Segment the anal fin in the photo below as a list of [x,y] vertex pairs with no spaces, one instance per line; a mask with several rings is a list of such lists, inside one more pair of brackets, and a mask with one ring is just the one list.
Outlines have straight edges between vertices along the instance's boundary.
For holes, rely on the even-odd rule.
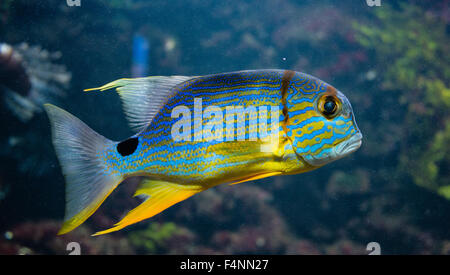
[[134,196],[142,196],[146,197],[145,201],[131,211],[119,222],[113,227],[109,229],[95,233],[93,236],[96,236],[116,231],[121,229],[127,226],[152,217],[173,205],[190,197],[206,189],[202,187],[193,185],[184,185],[173,183],[160,181],[144,180],[135,192]]

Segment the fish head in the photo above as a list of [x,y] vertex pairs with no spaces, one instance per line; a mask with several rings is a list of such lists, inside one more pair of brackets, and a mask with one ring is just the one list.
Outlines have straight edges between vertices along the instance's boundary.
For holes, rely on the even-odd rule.
[[319,167],[333,161],[344,157],[355,151],[361,146],[362,140],[362,135],[357,125],[351,104],[344,94],[337,90],[332,86],[318,80],[312,80],[318,82],[313,86],[315,91],[308,93],[304,90],[297,90],[293,96],[287,98],[287,112],[289,115],[286,127],[294,150],[298,158],[302,161],[312,166]]

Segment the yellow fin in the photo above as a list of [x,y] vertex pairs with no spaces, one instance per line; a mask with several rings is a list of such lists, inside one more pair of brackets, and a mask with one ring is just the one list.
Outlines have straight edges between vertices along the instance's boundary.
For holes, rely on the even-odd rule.
[[228,184],[230,185],[234,185],[236,184],[245,182],[255,180],[264,178],[281,174],[281,172],[268,172],[270,173],[265,173],[259,174],[252,176],[249,177],[239,181]]
[[93,214],[110,194],[113,190],[112,188],[112,190],[98,198],[91,204],[73,217],[68,220],[64,221],[62,226],[60,230],[58,231],[57,235],[62,235],[67,233],[71,231],[80,225]]
[[60,108],[51,104],[44,104],[45,109],[49,117],[52,130],[52,140],[61,168],[66,180],[66,205],[64,221],[62,227],[58,233],[59,235],[67,233],[71,231],[80,225],[88,218],[92,215],[123,179],[117,170],[113,169],[108,170],[108,166],[105,160],[102,156],[104,152],[115,150],[116,145],[111,141],[100,135],[74,116]]
[[116,231],[121,229],[127,226],[152,217],[173,205],[190,197],[206,189],[202,187],[194,185],[183,185],[174,183],[148,180],[144,180],[135,193],[134,196],[147,196],[146,200],[132,210],[119,222],[112,228],[94,234],[91,236],[96,236]]

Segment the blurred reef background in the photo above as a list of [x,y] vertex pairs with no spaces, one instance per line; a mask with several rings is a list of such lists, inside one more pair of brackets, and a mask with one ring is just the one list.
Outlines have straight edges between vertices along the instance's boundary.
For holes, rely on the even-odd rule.
[[[31,1],[25,0],[1,0],[0,5],[0,42],[9,45],[0,52],[0,98],[2,130],[0,136],[0,254],[68,254],[66,247],[70,241],[80,242],[82,254],[365,254],[368,242],[379,242],[382,254],[450,254],[450,1],[381,1],[382,7],[369,7],[365,1],[335,1],[251,0],[245,1],[81,0],[81,7],[70,7],[62,0]],[[352,103],[358,124],[364,136],[362,148],[352,155],[312,172],[293,176],[274,177],[232,186],[220,186],[197,195],[146,221],[107,236],[89,237],[93,233],[111,225],[136,204],[132,194],[139,179],[131,179],[120,185],[95,214],[81,227],[66,235],[56,236],[64,214],[64,180],[51,143],[48,119],[41,111],[41,102],[52,102],[74,114],[104,136],[120,141],[133,133],[127,126],[117,93],[85,94],[82,90],[132,75],[133,39],[137,34],[149,42],[148,75],[199,75],[248,69],[276,68],[296,70],[316,76],[342,90]],[[11,85],[14,75],[18,80],[14,83],[27,83],[26,88]],[[7,70],[17,73],[6,77]]]

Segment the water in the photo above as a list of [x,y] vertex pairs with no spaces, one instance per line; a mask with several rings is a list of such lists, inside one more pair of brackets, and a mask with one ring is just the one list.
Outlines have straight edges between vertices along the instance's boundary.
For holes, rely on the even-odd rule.
[[[381,6],[370,6],[364,1],[153,1],[80,1],[80,6],[69,6],[64,0],[35,1],[17,0],[0,2],[0,43],[8,44],[19,57],[0,59],[1,120],[0,147],[0,254],[68,254],[78,242],[83,254],[369,254],[373,246],[383,254],[449,254],[450,168],[449,34],[450,10],[448,1],[381,1]],[[343,91],[352,104],[359,127],[364,136],[361,148],[351,155],[311,172],[296,175],[267,178],[234,186],[219,186],[190,198],[150,219],[105,236],[89,237],[93,232],[108,228],[138,203],[132,196],[139,179],[132,179],[119,186],[92,217],[69,234],[57,236],[64,214],[64,179],[52,145],[48,118],[42,110],[42,103],[50,102],[68,110],[103,135],[114,140],[122,140],[133,134],[127,124],[116,92],[84,93],[83,89],[95,87],[116,79],[144,73],[151,75],[203,75],[231,71],[268,68],[287,69],[304,72],[322,79]],[[9,57],[9,52],[2,47],[2,57]]]

